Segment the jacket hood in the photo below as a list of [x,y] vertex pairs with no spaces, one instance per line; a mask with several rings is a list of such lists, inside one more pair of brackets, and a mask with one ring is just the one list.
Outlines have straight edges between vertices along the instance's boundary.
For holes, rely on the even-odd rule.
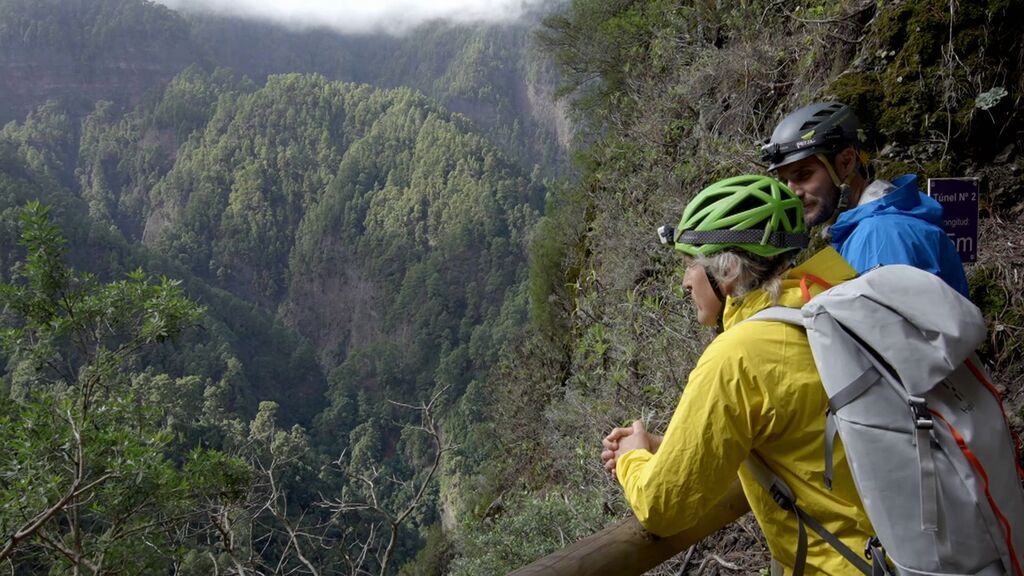
[[856,276],[854,269],[830,246],[816,253],[804,263],[787,271],[783,278],[783,287],[778,302],[773,302],[770,294],[762,290],[756,290],[739,299],[727,297],[723,313],[723,326],[726,330],[765,308],[776,305],[799,308],[805,304],[802,284],[806,285],[810,296],[816,295],[834,285],[839,284]]
[[882,214],[899,214],[916,218],[942,228],[942,207],[936,200],[919,192],[916,175],[908,174],[892,180],[895,189],[877,200],[853,208],[841,213],[830,229],[834,243],[842,243],[863,220]]

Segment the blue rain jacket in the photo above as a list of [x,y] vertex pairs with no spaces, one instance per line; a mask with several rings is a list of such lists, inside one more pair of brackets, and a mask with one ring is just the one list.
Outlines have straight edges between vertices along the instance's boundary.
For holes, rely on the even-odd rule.
[[851,265],[860,274],[879,265],[906,264],[934,273],[963,295],[969,297],[968,287],[961,260],[955,247],[942,228],[942,207],[937,201],[918,191],[916,175],[908,174],[892,180],[895,189],[878,199],[843,212],[831,228],[832,245]]

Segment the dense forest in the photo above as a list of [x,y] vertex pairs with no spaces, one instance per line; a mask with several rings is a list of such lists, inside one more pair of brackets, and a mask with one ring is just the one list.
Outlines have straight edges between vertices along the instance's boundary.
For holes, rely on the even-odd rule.
[[[571,0],[535,10],[516,22],[484,25],[426,24],[401,36],[355,35],[172,10],[148,0],[0,0],[0,179],[0,358],[0,565],[18,574],[504,574],[628,516],[618,485],[600,466],[600,438],[612,427],[641,416],[657,431],[670,417],[690,369],[712,334],[696,325],[678,281],[682,263],[655,239],[656,226],[675,220],[690,195],[720,176],[760,171],[758,146],[785,112],[810,101],[835,97],[851,104],[872,130],[877,175],[978,176],[984,184],[979,262],[968,266],[972,295],[992,328],[986,349],[1017,427],[1024,417],[1021,216],[1024,41],[1019,34],[1022,2],[747,2],[731,6],[702,2]],[[721,573],[758,573],[768,560],[757,526],[749,516],[655,573],[677,574],[696,564]]]
[[142,0],[3,0],[0,9],[0,123],[21,119],[45,100],[56,99],[75,117],[90,113],[98,100],[110,100],[120,113],[152,97],[170,80],[192,64],[210,72],[220,66],[262,85],[270,74],[317,73],[329,79],[368,84],[382,88],[409,87],[420,91],[450,110],[467,116],[508,156],[530,169],[536,164],[545,176],[567,172],[563,149],[570,137],[564,104],[553,100],[556,73],[549,60],[531,43],[531,32],[542,14],[530,12],[521,21],[477,26],[458,26],[439,21],[426,24],[404,35],[340,35],[326,28],[297,30],[268,23],[215,16],[208,13],[178,13],[154,2]]
[[[0,97],[14,117],[0,132],[0,185],[3,217],[4,377],[2,492],[3,561],[25,572],[184,573],[312,571],[394,573],[413,559],[446,517],[457,522],[464,498],[442,503],[441,484],[484,483],[490,448],[483,387],[504,343],[520,331],[527,318],[526,247],[546,196],[545,176],[562,172],[557,132],[530,114],[558,114],[554,107],[530,109],[528,90],[543,90],[543,80],[528,77],[527,25],[478,29],[430,25],[413,45],[408,37],[366,47],[325,31],[275,32],[286,38],[258,69],[252,56],[270,26],[179,15],[149,1],[60,2],[11,1],[0,4],[4,70],[11,71]],[[306,68],[282,65],[320,41],[324,50],[406,53],[391,67],[360,59],[356,69],[315,62]],[[430,70],[408,61],[415,47],[425,57],[436,54]],[[328,79],[370,73],[375,86]],[[239,72],[212,62],[238,63]]]

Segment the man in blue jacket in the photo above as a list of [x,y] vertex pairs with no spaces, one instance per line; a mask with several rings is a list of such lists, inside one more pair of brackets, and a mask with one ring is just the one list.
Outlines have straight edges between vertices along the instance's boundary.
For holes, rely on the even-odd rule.
[[762,147],[762,158],[769,163],[769,170],[790,187],[804,202],[807,227],[834,222],[826,229],[833,246],[858,273],[880,265],[905,264],[935,273],[964,296],[969,296],[963,266],[955,247],[942,228],[942,206],[918,190],[916,175],[904,175],[892,181],[880,180],[869,181],[866,170],[867,156],[862,150],[866,137],[859,121],[847,105],[831,102],[813,104],[793,112],[777,125],[768,144]]

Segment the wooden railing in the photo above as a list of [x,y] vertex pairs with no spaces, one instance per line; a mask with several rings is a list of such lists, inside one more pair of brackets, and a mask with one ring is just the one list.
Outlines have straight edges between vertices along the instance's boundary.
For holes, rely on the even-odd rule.
[[749,506],[738,482],[734,482],[726,496],[706,513],[698,524],[703,528],[687,530],[667,538],[659,538],[645,531],[635,518],[630,518],[551,554],[513,572],[509,576],[638,576],[651,569],[712,534],[749,511]]

